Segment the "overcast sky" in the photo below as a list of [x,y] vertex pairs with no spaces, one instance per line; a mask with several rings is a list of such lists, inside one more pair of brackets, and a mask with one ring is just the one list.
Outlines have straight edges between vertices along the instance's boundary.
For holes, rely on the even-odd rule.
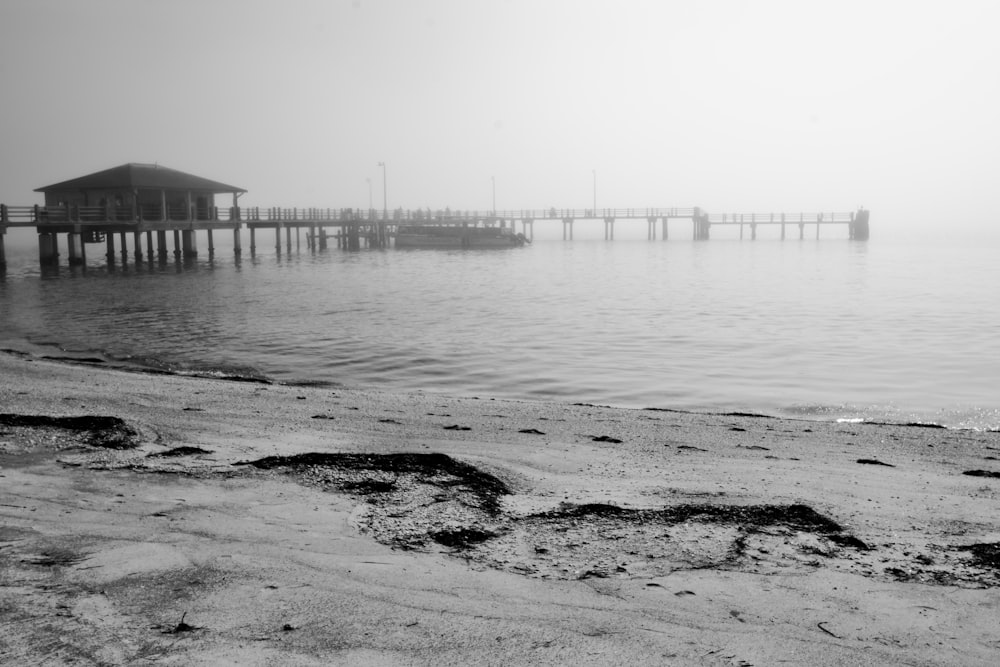
[[244,205],[368,207],[370,178],[373,204],[382,208],[384,160],[389,207],[491,208],[495,178],[497,208],[591,207],[596,173],[598,207],[700,206],[712,212],[849,211],[862,204],[873,211],[873,224],[999,223],[997,194],[1000,173],[1000,4],[992,0],[839,1],[334,0],[1,0],[0,5],[0,201],[13,205],[41,202],[34,188],[129,162],[152,162],[245,188]]

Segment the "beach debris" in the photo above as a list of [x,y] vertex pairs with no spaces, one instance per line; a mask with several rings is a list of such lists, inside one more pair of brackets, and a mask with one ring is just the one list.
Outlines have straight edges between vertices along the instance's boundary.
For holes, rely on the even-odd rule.
[[609,436],[605,435],[599,436],[590,436],[593,442],[604,442],[616,444],[619,444],[623,442],[622,440]]
[[860,458],[856,462],[860,464],[874,465],[878,465],[888,467],[895,467],[894,465],[883,462],[876,459]]
[[969,470],[962,473],[964,475],[977,477],[996,478],[1000,478],[1000,472],[991,471],[983,470]]
[[526,434],[545,435],[545,433],[537,429],[533,428],[523,429],[519,430],[519,433]]
[[443,430],[450,430],[471,431],[471,427],[463,426],[456,424],[455,425],[445,426]]
[[169,630],[164,630],[162,634],[177,634],[195,631],[203,629],[201,627],[188,624],[185,622],[186,612],[184,612],[180,620],[176,626]]
[[685,445],[680,445],[676,448],[679,450],[687,450],[704,452],[708,450],[701,448],[695,446]]
[[831,631],[824,627],[824,623],[827,623],[827,621],[817,622],[817,627],[825,633],[835,638],[840,639],[842,638]]

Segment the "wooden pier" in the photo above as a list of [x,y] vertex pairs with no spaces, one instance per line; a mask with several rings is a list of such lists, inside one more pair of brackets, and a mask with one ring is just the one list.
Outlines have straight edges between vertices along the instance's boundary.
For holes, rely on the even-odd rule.
[[575,222],[586,220],[603,220],[605,240],[614,240],[616,223],[639,224],[645,220],[648,240],[656,240],[658,226],[661,240],[668,240],[668,220],[688,220],[693,240],[709,240],[712,227],[739,227],[740,238],[756,239],[758,226],[780,226],[782,240],[790,226],[803,240],[807,227],[814,227],[817,239],[823,226],[847,226],[851,240],[869,239],[868,211],[821,213],[710,214],[697,207],[692,208],[508,210],[504,211],[398,210],[390,211],[344,209],[189,206],[139,206],[125,205],[0,206],[0,269],[6,265],[4,238],[8,228],[35,228],[39,239],[39,259],[42,265],[58,265],[61,254],[59,236],[64,235],[69,265],[85,265],[88,245],[100,244],[109,263],[128,261],[130,241],[135,262],[198,257],[198,231],[206,234],[208,256],[214,256],[214,232],[232,233],[234,255],[242,255],[242,227],[250,231],[250,255],[256,254],[259,231],[271,231],[276,252],[300,250],[304,242],[309,251],[325,250],[333,239],[339,249],[388,248],[397,229],[407,225],[494,226],[517,228],[519,222],[524,236],[533,241],[535,224],[562,224],[563,240],[572,241]]

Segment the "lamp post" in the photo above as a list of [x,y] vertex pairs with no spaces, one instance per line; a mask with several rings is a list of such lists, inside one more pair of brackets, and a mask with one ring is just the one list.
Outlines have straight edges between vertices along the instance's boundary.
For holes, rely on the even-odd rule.
[[597,190],[596,169],[592,169],[593,179],[593,214],[596,218],[597,214],[598,216],[596,202],[597,204]]
[[379,162],[377,166],[381,167],[383,172],[383,203],[384,207],[383,212],[383,219],[387,219],[387,188],[386,184],[387,180],[386,175],[386,166],[385,162]]
[[373,207],[372,190],[372,186],[371,177],[365,179],[368,185],[369,195],[369,215]]
[[494,218],[496,215],[496,199],[495,195],[496,191],[495,186],[495,176],[491,176],[492,186],[492,211]]

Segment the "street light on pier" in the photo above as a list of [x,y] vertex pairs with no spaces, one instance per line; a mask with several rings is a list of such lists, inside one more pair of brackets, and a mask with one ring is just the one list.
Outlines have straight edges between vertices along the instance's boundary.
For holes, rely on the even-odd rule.
[[387,211],[387,188],[386,184],[387,180],[386,175],[386,166],[385,162],[379,162],[377,166],[381,167],[383,172],[383,203],[384,207],[383,212],[383,218],[386,219],[388,218]]
[[597,201],[597,190],[596,169],[592,169],[593,179],[593,214],[596,218],[597,214],[598,216],[596,203]]
[[495,189],[495,176],[491,176],[492,186],[492,208],[493,216],[496,217],[496,212]]
[[368,185],[369,195],[369,213],[373,208],[372,185],[371,179],[369,176],[366,180]]

